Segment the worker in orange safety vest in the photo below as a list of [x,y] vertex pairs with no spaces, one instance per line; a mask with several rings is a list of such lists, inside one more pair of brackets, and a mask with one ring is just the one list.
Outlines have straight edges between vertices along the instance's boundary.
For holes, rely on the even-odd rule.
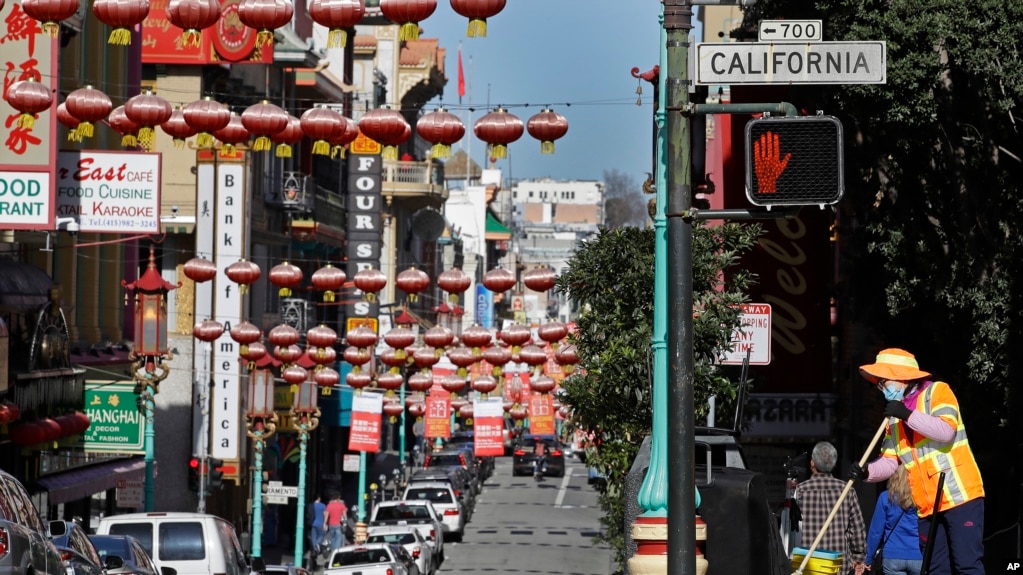
[[[890,418],[882,446],[882,456],[863,467],[853,463],[849,479],[860,479],[873,483],[887,480],[901,464],[905,466],[918,515],[918,528],[921,540],[921,550],[925,549],[932,522],[938,523],[928,573],[932,575],[983,575],[984,489],[980,472],[969,444],[956,397],[947,383],[931,380],[931,373],[921,370],[914,356],[905,350],[890,347],[877,354],[875,363],[861,366],[860,374],[879,388],[887,401],[884,413]],[[934,510],[940,471],[945,473],[939,509]]]

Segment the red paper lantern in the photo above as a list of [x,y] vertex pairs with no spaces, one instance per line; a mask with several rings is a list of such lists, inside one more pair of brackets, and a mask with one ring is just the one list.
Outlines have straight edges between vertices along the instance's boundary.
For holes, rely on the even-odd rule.
[[[225,128],[231,120],[232,116],[230,109],[225,105],[208,97],[195,101],[185,106],[183,113],[186,121],[197,133],[196,146],[201,149],[210,148],[213,144],[213,133]],[[218,7],[219,16],[219,5],[216,0],[212,0]],[[170,4],[174,6],[174,0]]]
[[[307,351],[307,355],[316,363],[321,367],[334,364],[337,360],[337,351],[332,347],[318,347]],[[310,350],[314,353],[309,353]]]
[[385,401],[382,407],[383,413],[390,417],[392,422],[404,412],[404,406],[398,401]]
[[332,136],[339,130],[344,130],[342,116],[338,112],[324,106],[316,106],[305,111],[301,116],[300,121],[303,131],[313,142],[312,155],[330,155]]
[[274,357],[285,364],[289,365],[294,364],[303,356],[304,352],[298,345],[291,345],[274,347],[273,353]]
[[514,273],[501,267],[497,267],[483,274],[482,282],[486,288],[495,293],[502,293],[515,286],[517,282]]
[[274,30],[290,23],[294,14],[294,6],[287,0],[241,0],[238,6],[238,16],[242,23],[249,27],[258,30],[256,42],[256,47],[259,48],[273,44],[274,38]]
[[268,352],[265,345],[259,341],[248,344],[247,353],[240,353],[239,355],[248,361],[254,363],[264,358]]
[[34,445],[42,442],[45,438],[44,429],[35,422],[28,422],[9,427],[9,436],[12,442],[23,447]]
[[518,353],[518,349],[530,342],[533,337],[529,328],[523,325],[515,323],[501,330],[498,335],[503,342],[513,348],[512,353]]
[[203,283],[212,279],[216,276],[217,270],[216,266],[212,261],[202,257],[193,257],[184,264],[183,269],[184,274],[190,279],[198,283]]
[[353,372],[346,374],[346,383],[351,387],[357,390],[360,390],[370,385],[373,380],[372,376],[369,373]]
[[371,268],[367,268],[357,272],[353,278],[353,282],[357,288],[363,292],[366,300],[372,302],[376,300],[376,294],[386,286],[387,280],[386,275],[378,269]]
[[345,48],[347,41],[347,28],[352,28],[361,21],[365,11],[365,5],[363,0],[311,0],[308,4],[308,11],[312,20],[328,29],[326,48]]
[[350,345],[344,350],[343,355],[344,360],[354,366],[360,366],[366,364],[372,359],[372,352],[367,348]]
[[476,357],[470,348],[461,345],[450,349],[445,352],[449,360],[458,367],[458,374],[464,378],[467,373],[467,368],[476,362]]
[[[49,88],[32,76],[24,80],[20,80],[10,84],[5,95],[7,102],[20,113],[16,126],[29,130],[33,128],[36,115],[48,109],[53,104],[53,97]],[[27,5],[23,4],[23,9],[28,12]]]
[[417,420],[425,415],[426,411],[425,403],[421,402],[417,402],[408,406],[407,411],[408,415],[417,418]]
[[[287,127],[289,115],[286,111],[264,99],[259,103],[249,106],[241,115],[242,124],[249,133],[256,136],[252,147],[252,151],[267,151],[272,148],[271,137],[279,133]],[[238,9],[245,5],[244,0]]]
[[472,285],[472,278],[458,267],[443,271],[437,279],[437,285],[444,291],[450,294],[448,299],[456,304],[459,300],[459,294],[463,293]]
[[458,409],[459,416],[463,418],[472,418],[474,415],[474,407],[473,403],[467,402],[463,405],[460,405]]
[[77,129],[81,122],[67,111],[66,103],[60,103],[57,108],[56,115],[57,121],[68,129],[67,141],[80,142],[82,137],[78,134]]
[[491,157],[499,159],[507,157],[507,146],[511,143],[516,141],[523,135],[524,129],[523,122],[516,116],[501,108],[488,113],[475,122],[474,132],[479,139],[488,143],[488,153]]
[[202,30],[211,27],[219,20],[221,9],[219,0],[170,0],[166,10],[167,19],[175,26],[183,30],[181,46],[186,47],[199,47]]
[[390,329],[384,336],[384,340],[387,345],[397,350],[403,350],[413,344],[416,339],[416,334],[410,329],[402,327]]
[[535,367],[541,365],[547,361],[547,353],[537,345],[531,344],[522,347],[519,353],[520,360],[530,366]]
[[395,23],[400,24],[399,41],[416,40],[419,36],[419,22],[432,15],[437,6],[437,0],[380,0],[379,7],[384,16]]
[[83,433],[88,430],[91,425],[91,418],[85,413],[79,411],[75,411],[72,415],[76,425],[76,433]]
[[250,136],[249,132],[244,127],[239,116],[232,112],[229,121],[226,126],[212,133],[212,135],[223,144],[223,151],[228,154],[235,154],[235,146],[247,142]]
[[122,135],[121,143],[122,147],[129,148],[135,148],[138,144],[136,135],[140,128],[137,124],[129,119],[125,111],[124,106],[118,106],[112,110],[108,117],[107,121],[111,128]]
[[37,422],[43,430],[44,436],[42,440],[48,442],[55,441],[61,437],[61,428],[58,422],[51,418],[47,417],[39,420]]
[[503,370],[503,366],[512,360],[512,353],[510,349],[499,345],[495,345],[484,350],[482,354],[482,359],[494,367],[493,372],[495,376],[499,376]]
[[69,113],[78,119],[79,123],[76,129],[76,134],[79,140],[93,137],[95,125],[108,117],[113,108],[110,98],[103,92],[88,85],[71,92],[64,101]]
[[340,374],[332,368],[328,367],[322,367],[322,369],[318,369],[314,372],[313,379],[318,386],[326,388],[331,388],[337,385],[340,381]]
[[407,385],[409,389],[415,392],[425,392],[430,390],[433,384],[433,377],[429,373],[423,372],[417,372],[410,375],[407,381]]
[[359,134],[359,130],[358,123],[351,119],[344,116],[340,116],[341,121],[337,126],[329,141],[331,148],[330,154],[332,158],[339,156],[345,158],[345,147],[356,139]]
[[249,345],[258,341],[262,337],[263,333],[261,329],[246,320],[240,322],[232,326],[229,333],[232,339],[236,342],[240,344],[240,350],[239,354],[244,357],[248,352]]
[[30,17],[42,22],[42,30],[51,37],[56,37],[59,30],[59,22],[77,14],[79,7],[79,0],[22,0],[21,7],[23,12]]
[[541,142],[541,154],[553,154],[555,150],[554,141],[561,138],[567,134],[568,128],[568,123],[565,117],[549,109],[544,109],[543,111],[533,116],[527,121],[526,128],[530,135]]
[[526,408],[520,405],[512,406],[508,411],[508,415],[516,421],[516,426],[521,426],[521,423],[528,415]]
[[379,356],[381,363],[382,363],[390,368],[397,368],[405,365],[405,359],[403,355],[398,355],[404,353],[404,350],[386,349]]
[[427,369],[439,362],[440,357],[439,350],[429,346],[425,346],[417,349],[413,354],[413,359],[417,367],[423,369]]
[[314,272],[311,278],[311,282],[315,290],[324,291],[323,302],[335,302],[335,293],[342,288],[346,279],[346,274],[339,268],[334,267],[329,263]]
[[548,376],[544,375],[541,375],[530,380],[530,388],[531,390],[539,393],[546,394],[554,390],[556,386],[556,382]]
[[225,269],[225,273],[230,280],[240,285],[240,293],[246,293],[247,287],[259,279],[261,275],[261,270],[259,266],[253,262],[241,258],[240,260],[230,265]]
[[424,342],[429,346],[439,349],[446,347],[452,343],[454,339],[454,335],[451,330],[443,326],[435,325],[435,326],[427,330],[424,335]]
[[126,46],[131,44],[131,29],[145,20],[150,10],[150,0],[94,0],[92,8],[93,12],[100,21],[114,28],[108,38],[108,44]]
[[377,386],[388,391],[399,390],[404,383],[404,377],[399,373],[385,372],[377,376]]
[[219,338],[224,333],[224,327],[221,323],[211,319],[206,319],[194,325],[193,330],[193,336],[198,339],[205,342],[212,342]]
[[472,349],[474,356],[479,357],[483,347],[490,345],[493,337],[490,331],[477,324],[476,323],[463,331],[460,337],[463,344],[464,344]]
[[576,345],[566,345],[557,350],[555,357],[555,361],[562,366],[565,373],[569,374],[573,372],[575,368],[575,365],[579,363],[580,359],[578,355],[578,351]]
[[549,267],[539,267],[526,272],[523,277],[523,282],[529,289],[540,292],[544,292],[549,290],[555,286],[557,277],[553,269]]
[[308,372],[305,368],[293,363],[282,371],[282,378],[288,383],[292,385],[298,385],[308,380],[309,376]]
[[283,130],[271,136],[271,141],[277,144],[275,151],[275,156],[281,158],[288,158],[292,157],[292,146],[302,140],[304,136],[300,119],[287,113],[287,123]]
[[359,130],[366,136],[383,145],[382,158],[387,159],[397,159],[397,147],[406,141],[411,133],[411,129],[404,117],[397,111],[387,108],[378,108],[366,112],[358,122]]
[[170,104],[163,98],[150,92],[146,91],[129,99],[124,106],[125,111],[129,119],[140,126],[137,136],[139,146],[146,150],[152,150],[155,140],[155,132],[154,127],[162,124],[170,118],[172,111]]
[[303,278],[303,273],[301,269],[287,261],[272,267],[268,274],[268,279],[271,283],[279,288],[279,296],[283,298],[291,297],[292,293],[292,289],[301,285]]
[[185,119],[184,112],[181,107],[175,107],[167,121],[161,124],[161,129],[168,135],[172,137],[174,147],[179,149],[183,148],[186,140],[197,133],[195,129],[189,125]]
[[465,135],[465,127],[460,119],[455,115],[448,112],[443,108],[423,115],[416,123],[417,132],[422,139],[432,144],[431,158],[446,158],[451,156],[451,145],[459,141]]
[[430,287],[430,278],[425,272],[419,269],[413,267],[399,273],[395,279],[395,283],[396,287],[407,294],[409,302],[416,302],[418,294]]
[[542,325],[538,329],[538,337],[542,340],[550,344],[556,350],[560,341],[568,334],[568,328],[563,322],[552,321]]
[[270,343],[277,347],[286,347],[296,344],[300,339],[300,333],[292,326],[285,324],[279,324],[270,330],[267,338]]
[[495,390],[498,384],[495,378],[487,375],[483,375],[473,380],[472,385],[473,389],[478,392],[486,395]]
[[307,331],[306,340],[309,344],[319,348],[331,348],[337,343],[338,335],[336,331],[325,325],[319,325]]
[[467,37],[485,37],[487,30],[486,19],[499,13],[505,6],[507,0],[451,0],[451,6],[453,10],[461,16],[469,18],[469,22],[467,32]]
[[464,375],[447,375],[441,379],[441,387],[452,394],[456,394],[463,391],[467,383]]
[[367,326],[362,325],[357,327],[346,334],[346,339],[349,345],[355,346],[361,348],[369,348],[375,346],[378,340],[378,334]]

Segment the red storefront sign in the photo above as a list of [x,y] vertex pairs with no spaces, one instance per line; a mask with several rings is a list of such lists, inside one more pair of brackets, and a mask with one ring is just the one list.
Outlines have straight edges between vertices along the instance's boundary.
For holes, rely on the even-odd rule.
[[383,396],[378,393],[363,392],[354,396],[352,405],[351,424],[348,449],[352,451],[379,452],[381,432],[381,419]]
[[166,17],[166,8],[169,0],[152,0],[150,11],[142,26],[142,56],[144,64],[188,64],[195,65],[228,62],[233,63],[255,63],[264,64],[273,62],[273,45],[256,49],[257,31],[242,24],[238,17],[238,0],[221,0],[221,17],[213,27],[203,30],[199,46],[185,46],[182,41],[182,30],[173,25]]

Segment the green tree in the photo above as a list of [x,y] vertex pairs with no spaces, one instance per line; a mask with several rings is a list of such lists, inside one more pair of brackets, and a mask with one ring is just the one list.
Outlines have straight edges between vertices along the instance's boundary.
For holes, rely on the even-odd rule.
[[[623,226],[615,230],[602,229],[596,238],[581,244],[567,271],[558,278],[558,288],[578,304],[577,332],[570,340],[577,346],[580,359],[579,370],[562,382],[562,402],[571,407],[570,426],[600,440],[599,446],[587,449],[587,462],[603,473],[608,480],[600,495],[605,531],[599,538],[613,547],[618,563],[624,567],[625,502],[624,497],[625,479],[644,437],[651,432],[652,336],[654,276],[654,230]],[[713,361],[727,345],[738,320],[737,304],[747,301],[744,292],[755,279],[748,272],[733,269],[740,256],[749,250],[760,231],[759,225],[730,224],[695,228],[693,251],[694,306],[699,312],[694,321],[694,344],[697,417],[706,416],[706,401],[712,393],[724,398],[735,398],[736,387]]]

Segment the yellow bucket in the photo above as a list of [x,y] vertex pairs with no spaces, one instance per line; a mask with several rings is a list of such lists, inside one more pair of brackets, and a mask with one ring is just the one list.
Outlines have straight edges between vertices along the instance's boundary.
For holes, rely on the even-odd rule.
[[[842,553],[824,550],[815,550],[803,571],[804,575],[835,575],[839,574],[842,564]],[[806,555],[808,548],[796,547],[793,551],[792,564],[794,568],[798,569]]]

